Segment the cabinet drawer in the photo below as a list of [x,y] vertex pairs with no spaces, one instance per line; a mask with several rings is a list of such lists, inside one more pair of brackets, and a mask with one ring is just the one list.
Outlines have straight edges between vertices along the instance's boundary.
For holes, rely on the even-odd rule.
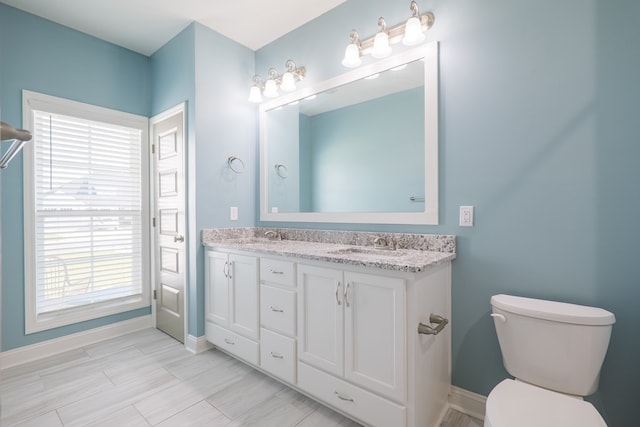
[[278,260],[267,258],[260,258],[260,281],[272,283],[294,288],[295,286],[295,267],[293,262]]
[[216,346],[254,365],[258,365],[258,343],[237,334],[219,326],[207,321],[205,328],[206,339]]
[[262,326],[285,334],[291,336],[295,336],[296,328],[296,296],[295,292],[262,284],[260,288],[260,318]]
[[303,390],[332,406],[370,425],[383,427],[392,426],[406,426],[406,410],[404,406],[400,406],[374,394],[307,365],[303,363],[298,363],[298,386]]
[[295,384],[296,378],[295,372],[296,368],[296,344],[295,340],[265,329],[261,329],[260,358],[261,367],[266,371],[290,383]]

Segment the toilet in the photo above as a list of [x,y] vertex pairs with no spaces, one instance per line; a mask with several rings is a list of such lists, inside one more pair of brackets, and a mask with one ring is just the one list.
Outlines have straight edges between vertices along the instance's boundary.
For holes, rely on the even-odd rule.
[[492,313],[505,368],[515,378],[504,380],[494,387],[487,398],[484,427],[607,427],[606,423],[596,409],[582,398],[595,392],[598,386],[600,370],[606,354],[615,317],[612,313],[599,308],[507,295],[495,295],[491,297]]

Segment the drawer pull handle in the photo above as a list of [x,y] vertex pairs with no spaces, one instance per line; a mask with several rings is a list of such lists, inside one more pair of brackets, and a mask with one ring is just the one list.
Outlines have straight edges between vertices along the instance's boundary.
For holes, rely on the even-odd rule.
[[338,281],[336,287],[335,298],[336,296],[337,305],[339,306],[341,305],[341,301],[339,297],[340,290],[341,284],[342,283]]
[[285,273],[282,271],[275,271],[277,270],[269,269],[270,273],[278,275],[282,275]]
[[346,307],[350,307],[349,295],[350,287],[351,289],[351,284],[349,281],[346,285],[344,293],[344,299]]
[[430,323],[438,325],[434,328],[431,326],[423,324],[424,323],[419,323],[418,329],[418,333],[421,334],[432,335],[436,335],[440,333],[445,327],[448,324],[449,320],[439,315],[431,314],[429,319]]
[[283,359],[283,356],[279,354],[274,352],[270,352],[271,357],[278,359]]
[[232,345],[235,345],[235,342],[232,341],[226,338],[224,339],[225,343]]
[[282,313],[285,310],[271,306],[269,307],[272,312]]
[[354,402],[354,399],[348,397],[341,394],[337,391],[334,391],[335,395],[340,399],[344,401],[353,402]]

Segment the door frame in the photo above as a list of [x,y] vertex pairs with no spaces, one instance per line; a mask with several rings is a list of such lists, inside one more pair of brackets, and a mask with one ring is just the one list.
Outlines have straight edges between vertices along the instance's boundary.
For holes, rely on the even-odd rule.
[[189,280],[190,274],[189,262],[190,256],[189,244],[191,239],[188,203],[190,199],[188,191],[189,187],[187,183],[189,176],[187,168],[188,163],[187,159],[188,153],[187,149],[188,145],[187,140],[187,106],[185,101],[154,116],[149,119],[149,146],[150,166],[149,170],[150,188],[150,217],[149,222],[150,226],[151,248],[151,309],[152,323],[153,327],[157,329],[156,306],[156,300],[154,297],[157,291],[156,282],[157,277],[156,272],[157,261],[155,256],[156,242],[156,235],[157,217],[155,226],[153,219],[155,218],[157,205],[156,196],[156,187],[155,176],[156,168],[155,153],[152,149],[155,140],[154,125],[161,121],[182,112],[182,123],[183,133],[182,138],[184,182],[184,193],[185,231],[184,236],[185,240],[184,245],[185,250],[184,289],[183,307],[184,313],[184,346],[188,348],[188,327],[189,305],[188,303],[190,292]]

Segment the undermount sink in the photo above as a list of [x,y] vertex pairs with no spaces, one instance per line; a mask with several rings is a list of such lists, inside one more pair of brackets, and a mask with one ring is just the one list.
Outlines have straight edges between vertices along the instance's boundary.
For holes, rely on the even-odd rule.
[[348,255],[353,254],[357,255],[359,254],[380,256],[387,257],[398,257],[404,255],[393,250],[386,249],[366,248],[346,248],[330,251],[327,253],[338,255]]

